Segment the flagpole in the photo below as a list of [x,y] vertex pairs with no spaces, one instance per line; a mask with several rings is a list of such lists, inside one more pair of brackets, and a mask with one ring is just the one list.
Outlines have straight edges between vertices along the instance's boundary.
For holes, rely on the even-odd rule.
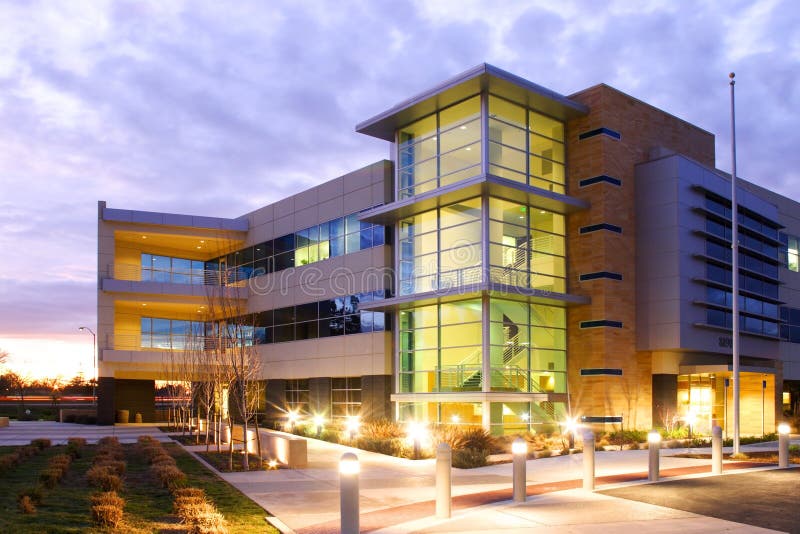
[[739,287],[738,207],[736,189],[736,150],[734,81],[735,73],[729,73],[730,83],[731,149],[732,166],[731,175],[731,215],[732,231],[731,235],[732,261],[732,363],[733,385],[733,455],[739,454],[740,450],[740,378],[739,343],[740,334],[739,315]]

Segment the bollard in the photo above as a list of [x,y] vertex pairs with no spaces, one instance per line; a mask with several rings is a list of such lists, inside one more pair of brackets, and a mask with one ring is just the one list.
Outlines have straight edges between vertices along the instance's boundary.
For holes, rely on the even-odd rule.
[[657,430],[651,430],[648,434],[649,463],[648,476],[649,481],[654,482],[659,480],[659,470],[660,448],[661,437]]
[[789,468],[789,456],[790,428],[788,424],[782,423],[777,428],[779,435],[779,468]]
[[526,502],[526,475],[527,449],[527,442],[523,439],[519,437],[512,442],[513,468],[513,498],[514,502]]
[[451,517],[451,478],[452,452],[450,446],[446,443],[441,443],[437,446],[436,457],[436,477],[435,481],[436,487],[436,518],[446,519]]
[[716,425],[712,427],[712,474],[718,475],[722,473],[723,469],[722,454],[722,428]]
[[593,491],[595,488],[595,435],[591,430],[585,429],[583,435],[583,466],[584,470],[583,479],[583,489],[586,491]]
[[356,455],[348,452],[342,455],[339,463],[340,481],[340,530],[342,534],[358,534],[359,530],[359,480],[358,482],[360,468],[358,459]]

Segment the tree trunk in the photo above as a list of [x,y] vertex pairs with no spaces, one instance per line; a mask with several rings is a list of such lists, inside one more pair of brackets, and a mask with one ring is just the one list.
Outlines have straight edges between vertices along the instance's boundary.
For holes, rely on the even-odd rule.
[[211,418],[211,408],[210,404],[206,404],[206,419],[205,434],[206,452],[208,453],[210,449],[209,436],[210,427],[212,423]]
[[262,453],[260,435],[258,421],[258,414],[255,415],[254,421],[255,433],[256,437],[257,453],[260,463],[263,464],[263,460]]
[[247,418],[243,416],[243,421],[242,425],[243,431],[243,448],[242,465],[245,472],[249,471],[249,448],[248,429]]
[[229,470],[233,472],[233,459],[234,449],[233,442],[234,444],[233,431],[233,427],[232,418],[229,413],[228,420],[228,428],[230,436],[229,439]]
[[216,436],[215,434],[216,449],[217,453],[221,453],[221,421],[222,417],[220,412],[215,412],[215,428]]

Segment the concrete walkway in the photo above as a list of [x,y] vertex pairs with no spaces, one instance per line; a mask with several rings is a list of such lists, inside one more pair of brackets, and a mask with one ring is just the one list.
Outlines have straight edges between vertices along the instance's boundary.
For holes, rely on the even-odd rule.
[[[579,533],[646,531],[651,532],[776,532],[757,527],[648,503],[579,490],[582,473],[582,454],[527,461],[527,502],[518,504],[511,501],[511,464],[502,464],[467,470],[452,469],[453,512],[451,519],[435,519],[434,460],[409,461],[311,439],[308,443],[309,468],[299,470],[255,471],[247,473],[225,473],[220,475],[288,526],[286,531],[302,533],[333,533],[339,530],[338,460],[344,452],[356,452],[361,464],[360,484],[361,530],[384,533],[492,532]],[[151,425],[120,425],[104,427],[63,423],[12,421],[9,428],[0,428],[0,445],[20,445],[40,437],[50,438],[55,443],[63,443],[70,436],[84,436],[91,444],[104,435],[116,435],[123,442],[134,442],[139,435],[146,434],[168,442],[167,436]],[[597,452],[596,469],[598,489],[627,488],[646,482],[648,451]],[[663,449],[660,475],[670,481],[710,475],[710,461],[675,457],[688,449]],[[725,462],[726,473],[751,472],[774,468],[742,462]],[[743,451],[776,450],[777,443],[741,447]],[[205,450],[205,446],[188,446],[189,451]],[[709,452],[709,449],[690,449],[691,452]],[[713,479],[723,481],[734,477],[722,476]],[[800,479],[800,469],[791,469],[796,474]],[[785,513],[797,513],[793,507]],[[657,488],[662,484],[643,486]]]
[[[582,454],[527,461],[528,495],[536,495],[523,504],[511,503],[511,463],[466,470],[452,469],[453,518],[443,521],[434,519],[434,460],[410,460],[395,458],[310,439],[308,443],[309,467],[304,469],[221,474],[224,478],[278,518],[292,530],[302,534],[339,532],[338,459],[346,451],[356,453],[361,463],[360,485],[361,531],[392,532],[455,532],[490,531],[593,532],[610,527],[626,531],[643,527],[656,532],[687,530],[691,532],[769,532],[749,526],[673,509],[571,489],[580,487],[582,474]],[[596,469],[598,487],[610,488],[628,484],[646,482],[648,451],[597,452]],[[675,457],[688,449],[663,449],[661,461],[662,477],[692,477],[710,475],[710,461]],[[771,468],[745,462],[726,462],[726,472]],[[708,452],[708,449],[691,449],[692,452]]]

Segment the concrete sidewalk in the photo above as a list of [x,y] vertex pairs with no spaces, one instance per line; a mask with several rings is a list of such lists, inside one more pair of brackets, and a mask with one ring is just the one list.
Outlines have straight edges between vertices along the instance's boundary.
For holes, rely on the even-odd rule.
[[[343,452],[355,452],[361,463],[360,486],[361,530],[383,533],[420,532],[499,532],[584,533],[643,530],[651,532],[775,532],[769,530],[648,503],[579,490],[582,473],[582,454],[527,461],[527,502],[518,504],[511,501],[511,463],[466,470],[452,469],[453,514],[449,520],[437,520],[434,515],[435,481],[433,460],[407,460],[359,450],[340,445],[308,439],[308,468],[299,470],[255,471],[247,473],[224,473],[220,475],[288,526],[288,530],[300,533],[333,533],[339,530],[338,462]],[[123,442],[134,442],[139,435],[148,434],[163,442],[171,440],[152,425],[119,425],[104,427],[64,423],[12,421],[10,427],[0,429],[0,445],[21,445],[41,436],[62,444],[68,437],[81,436],[92,444],[105,435],[115,435]],[[648,450],[598,452],[596,458],[597,486],[601,491],[646,482]],[[709,452],[709,449],[662,449],[661,475],[671,481],[710,475],[710,462],[706,460],[674,457],[685,452]],[[727,461],[726,472],[753,472],[770,468],[762,465]],[[742,451],[777,450],[777,443],[743,446]],[[749,493],[740,485],[741,500],[747,499]],[[188,446],[189,451],[205,450],[205,446]],[[721,476],[712,479],[724,481],[733,477]],[[662,484],[651,484],[644,488],[658,488]],[[797,513],[792,506],[785,513]],[[800,478],[800,468],[792,470]],[[791,442],[800,443],[796,435]]]
[[[582,454],[527,461],[528,495],[539,495],[524,504],[511,504],[511,463],[466,470],[452,469],[454,517],[446,522],[434,519],[434,460],[405,460],[311,439],[308,443],[309,466],[305,469],[220,474],[229,482],[277,517],[292,530],[301,533],[338,532],[339,522],[338,460],[344,452],[355,452],[361,463],[360,488],[362,531],[397,532],[453,532],[543,529],[548,532],[595,532],[600,521],[607,527],[611,525],[639,528],[641,522],[647,523],[647,529],[664,532],[687,529],[693,532],[715,532],[741,528],[748,532],[754,531],[752,526],[738,526],[727,521],[632,501],[572,490],[580,485],[582,474]],[[596,462],[597,484],[609,486],[646,481],[648,451],[598,452]],[[663,477],[703,476],[710,473],[710,461],[701,459],[679,458],[673,455],[688,452],[684,449],[662,449],[661,468]],[[726,468],[763,469],[763,465],[743,462],[726,462]],[[709,449],[691,449],[692,452],[703,452]]]

